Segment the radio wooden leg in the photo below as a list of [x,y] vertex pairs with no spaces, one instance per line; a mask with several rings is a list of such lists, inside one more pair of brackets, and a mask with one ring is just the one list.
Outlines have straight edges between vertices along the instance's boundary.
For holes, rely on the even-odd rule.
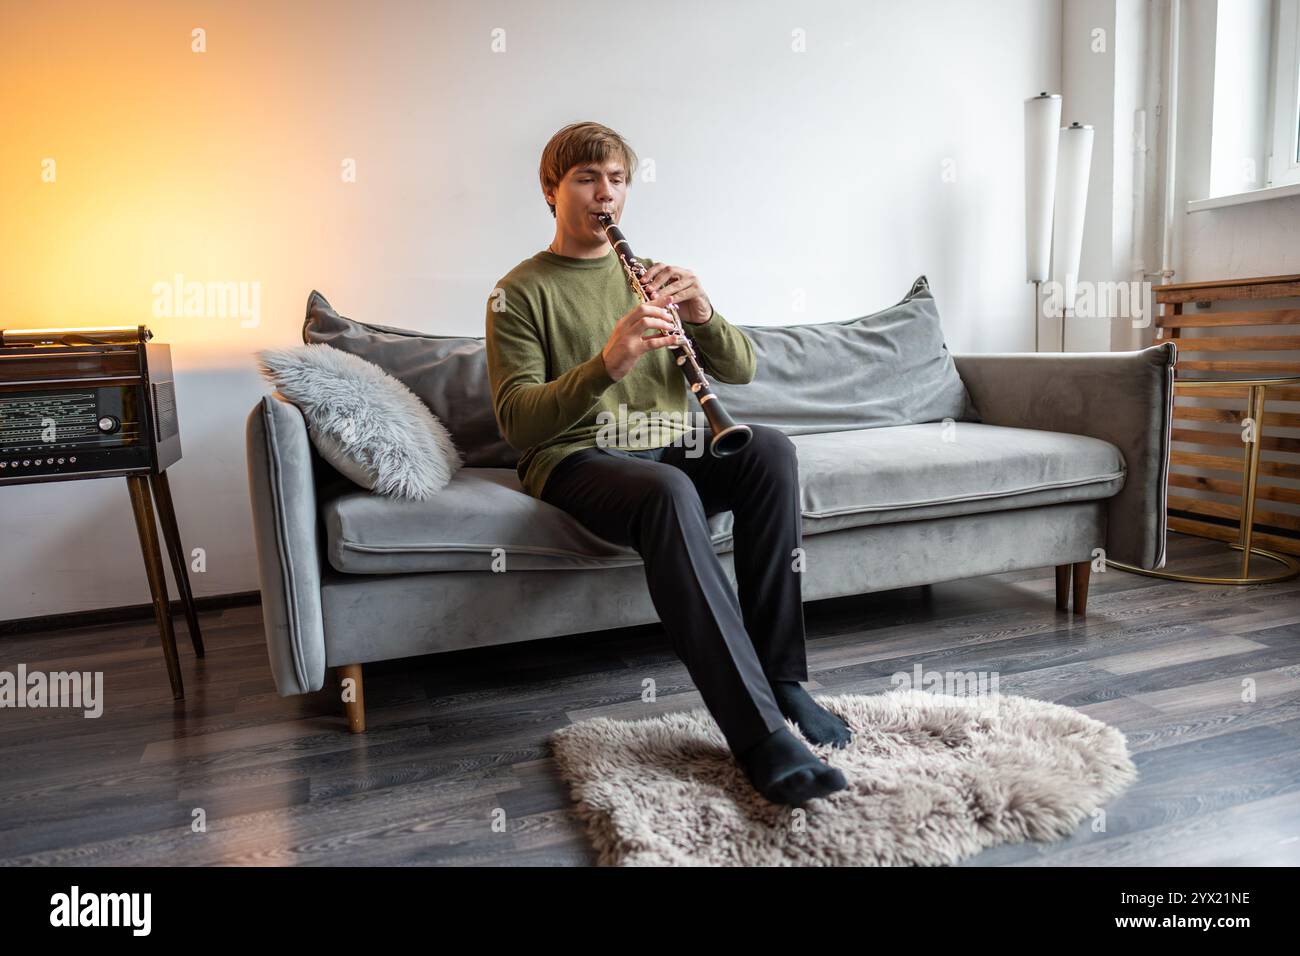
[[188,576],[187,556],[182,544],[166,471],[158,474],[151,473],[149,478],[158,512],[163,533],[186,617],[187,625],[196,657],[204,658],[204,649],[197,614]]
[[171,616],[166,582],[160,552],[148,479],[141,475],[127,475],[126,479],[160,633],[165,661],[175,700],[184,699],[183,685]]

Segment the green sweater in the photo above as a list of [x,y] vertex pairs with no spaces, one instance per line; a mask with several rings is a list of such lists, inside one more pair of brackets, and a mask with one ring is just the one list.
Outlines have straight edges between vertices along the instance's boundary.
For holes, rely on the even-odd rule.
[[[631,450],[668,446],[689,427],[707,425],[670,348],[655,349],[645,353],[618,383],[608,375],[601,352],[618,320],[639,302],[613,249],[602,258],[580,259],[543,251],[520,263],[499,281],[488,301],[486,316],[486,355],[490,385],[499,432],[512,447],[522,452],[516,469],[526,493],[539,499],[550,471],[569,453],[599,444]],[[750,338],[715,311],[704,324],[683,323],[709,380],[732,384],[750,383],[756,371],[756,358]],[[634,412],[645,413],[645,429],[637,433]],[[623,433],[618,431],[620,404],[625,405]],[[638,257],[647,267],[655,261]]]

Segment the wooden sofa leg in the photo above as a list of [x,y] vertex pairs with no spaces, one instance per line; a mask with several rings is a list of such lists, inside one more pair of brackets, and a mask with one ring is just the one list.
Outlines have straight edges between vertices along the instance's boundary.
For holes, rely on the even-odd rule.
[[1071,564],[1056,565],[1056,606],[1059,611],[1069,611]]
[[[365,731],[365,711],[361,664],[340,665],[335,669],[349,729],[353,733],[361,733]],[[353,680],[351,684],[346,683],[349,678]]]
[[1091,565],[1090,560],[1073,563],[1073,609],[1075,614],[1081,617],[1086,616],[1089,580]]

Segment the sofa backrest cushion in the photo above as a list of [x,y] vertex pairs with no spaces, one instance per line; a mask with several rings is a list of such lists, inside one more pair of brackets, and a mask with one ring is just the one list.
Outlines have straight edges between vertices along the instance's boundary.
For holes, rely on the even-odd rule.
[[[755,378],[743,387],[710,381],[714,390],[736,422],[771,425],[790,435],[953,420],[980,421],[943,338],[937,307],[925,277],[920,276],[900,303],[875,313],[843,321],[789,326],[740,326],[755,346],[758,366]],[[499,434],[492,403],[483,337],[441,336],[353,320],[338,314],[318,291],[310,293],[303,330],[304,344],[324,343],[356,354],[382,367],[420,396],[449,430],[468,467],[514,467],[520,456]]]
[[468,467],[515,467],[519,455],[500,435],[492,405],[483,337],[442,336],[362,322],[339,315],[320,292],[312,291],[308,301],[302,337],[305,344],[324,343],[359,356],[380,366],[419,396],[447,428]]
[[936,304],[925,276],[920,276],[900,303],[866,316],[835,322],[784,326],[741,326],[755,347],[758,368],[754,379],[743,386],[712,382],[712,388],[736,422],[771,425],[789,435],[936,422],[949,418],[955,421],[979,421],[979,417],[946,346]]

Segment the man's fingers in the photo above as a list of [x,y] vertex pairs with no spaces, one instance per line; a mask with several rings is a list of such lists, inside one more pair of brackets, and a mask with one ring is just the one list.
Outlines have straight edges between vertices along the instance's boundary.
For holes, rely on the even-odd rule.
[[689,298],[692,296],[684,296],[680,294],[696,286],[696,280],[694,276],[682,276],[657,290],[657,296],[676,296],[679,301],[685,298]]
[[653,284],[654,279],[664,270],[669,267],[663,263],[656,263],[649,268],[641,277],[642,284]]
[[663,328],[671,328],[675,327],[671,319],[671,315],[665,310],[655,308],[653,313],[648,312],[641,315],[636,321],[644,328],[652,327]]
[[664,330],[654,329],[652,334],[647,334],[639,336],[640,341],[645,342],[656,342],[662,339],[671,340],[677,337],[678,333],[674,330]]
[[684,338],[675,333],[671,333],[660,336],[646,337],[643,341],[652,348],[658,349],[674,345],[683,344]]

